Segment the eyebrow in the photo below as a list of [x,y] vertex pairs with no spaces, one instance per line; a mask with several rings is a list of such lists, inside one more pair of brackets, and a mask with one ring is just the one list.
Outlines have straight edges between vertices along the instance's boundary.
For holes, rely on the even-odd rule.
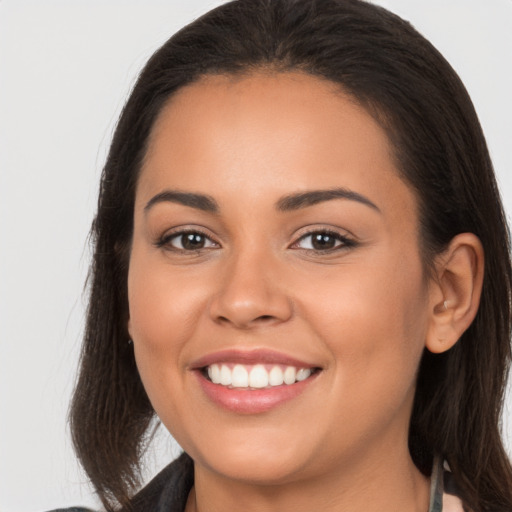
[[210,196],[202,194],[183,192],[171,190],[165,190],[150,199],[144,208],[145,213],[156,204],[164,202],[172,202],[211,213],[219,213],[219,207],[216,201]]
[[332,188],[334,189],[306,191],[306,192],[288,195],[280,199],[277,203],[277,209],[284,212],[297,210],[303,208],[315,205],[319,203],[336,199],[345,199],[355,201],[365,205],[379,212],[380,210],[370,199],[356,192],[343,188]]
[[[334,188],[332,189],[307,191],[288,195],[281,198],[277,201],[276,206],[277,210],[284,212],[297,210],[335,199],[345,199],[355,201],[367,206],[379,212],[381,211],[373,202],[366,197],[356,192],[343,188]],[[155,205],[164,202],[170,202],[179,204],[211,213],[218,214],[220,210],[219,206],[213,197],[207,195],[196,193],[184,192],[173,190],[165,190],[150,199],[143,209],[145,213]]]

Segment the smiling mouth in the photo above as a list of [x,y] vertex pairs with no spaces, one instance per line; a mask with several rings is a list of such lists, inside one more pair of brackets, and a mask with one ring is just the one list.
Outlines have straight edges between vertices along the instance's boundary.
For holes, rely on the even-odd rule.
[[287,365],[271,364],[246,364],[216,363],[202,368],[201,372],[205,378],[214,384],[231,389],[239,389],[254,390],[269,389],[282,386],[291,386],[296,383],[304,381],[320,371],[320,368],[306,368]]

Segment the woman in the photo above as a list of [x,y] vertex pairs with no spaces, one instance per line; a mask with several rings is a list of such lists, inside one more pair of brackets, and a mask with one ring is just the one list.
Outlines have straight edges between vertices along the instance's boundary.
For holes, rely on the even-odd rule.
[[[510,353],[510,265],[507,229],[485,141],[469,97],[454,71],[431,45],[401,19],[380,8],[358,0],[241,0],[220,6],[174,35],[147,63],[120,118],[103,175],[97,215],[93,228],[95,244],[89,311],[80,374],[70,415],[76,451],[107,509],[201,511],[208,510],[443,510],[512,510],[512,471],[497,429]],[[138,494],[137,466],[156,414],[187,452]]]

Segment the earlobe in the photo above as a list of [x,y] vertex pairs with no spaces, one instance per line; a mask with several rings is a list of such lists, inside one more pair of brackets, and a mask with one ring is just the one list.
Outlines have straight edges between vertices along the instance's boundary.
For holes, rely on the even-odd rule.
[[441,353],[450,349],[458,340],[469,326],[475,317],[479,306],[482,287],[484,270],[484,253],[482,245],[478,237],[471,233],[462,233],[453,238],[448,247],[437,259],[435,265],[435,272],[430,285],[430,318],[426,341],[426,348],[432,353]]

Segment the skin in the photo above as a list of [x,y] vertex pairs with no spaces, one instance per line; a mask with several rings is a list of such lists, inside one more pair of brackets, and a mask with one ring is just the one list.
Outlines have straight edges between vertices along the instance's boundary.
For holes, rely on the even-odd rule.
[[[427,278],[421,261],[416,195],[399,177],[387,136],[368,113],[331,83],[299,73],[276,74],[261,72],[242,77],[211,76],[180,90],[166,105],[154,127],[136,191],[133,240],[128,279],[130,318],[128,328],[133,340],[138,369],[151,402],[165,426],[195,461],[195,483],[186,511],[374,511],[427,511],[429,481],[414,467],[406,444],[418,365],[425,346],[434,351],[444,351],[453,344],[476,312],[482,256],[472,235],[460,238],[442,259],[443,268],[453,264],[450,272],[440,272],[435,285]],[[322,369],[301,395],[262,414],[240,414],[219,407],[205,395],[191,366],[200,357],[229,348],[278,350]],[[275,204],[286,195],[341,187],[366,197],[377,208],[353,199],[338,198],[290,211],[280,211]],[[147,202],[167,190],[205,194],[217,201],[217,214],[171,201]],[[180,246],[179,230],[198,230],[206,236],[202,250],[186,250]],[[326,253],[313,248],[307,232],[334,232],[334,248]],[[461,298],[470,296],[463,311],[457,308]],[[448,297],[448,307],[440,307]]]

